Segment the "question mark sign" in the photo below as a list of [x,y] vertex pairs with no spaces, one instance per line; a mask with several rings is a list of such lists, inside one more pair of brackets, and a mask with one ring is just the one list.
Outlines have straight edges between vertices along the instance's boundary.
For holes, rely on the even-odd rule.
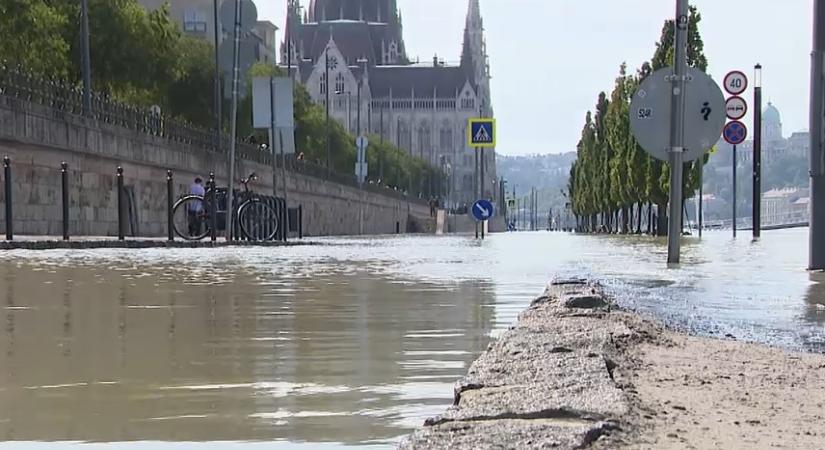
[[705,102],[703,106],[704,106],[701,112],[703,115],[705,121],[708,121],[712,110],[710,106],[709,102]]

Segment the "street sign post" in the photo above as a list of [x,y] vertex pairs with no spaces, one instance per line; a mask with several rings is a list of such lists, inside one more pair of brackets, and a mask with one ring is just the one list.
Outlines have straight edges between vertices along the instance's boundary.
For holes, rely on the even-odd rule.
[[726,102],[726,110],[727,118],[731,120],[737,121],[743,119],[747,114],[748,110],[748,106],[746,101],[742,97],[736,96],[731,96]]
[[368,175],[368,166],[366,152],[369,142],[367,137],[362,135],[356,138],[357,158],[355,169],[355,174],[358,180],[359,184],[363,185]]
[[484,148],[492,148],[496,146],[496,123],[494,118],[474,118],[469,120],[467,131],[467,139],[469,147]]
[[[652,156],[663,161],[669,161],[673,86],[672,81],[674,74],[673,68],[665,68],[655,72],[647,78],[638,89],[631,102],[631,128],[639,144]],[[685,85],[685,113],[683,155],[684,161],[691,161],[701,158],[718,140],[726,117],[724,96],[717,84],[706,74],[695,68],[689,68],[687,72],[688,79]]]
[[747,127],[740,120],[747,116],[748,108],[747,100],[739,96],[747,90],[748,86],[748,79],[745,73],[737,70],[729,72],[724,79],[724,88],[731,96],[726,103],[726,110],[727,118],[732,121],[727,123],[723,131],[723,137],[727,143],[732,144],[732,193],[733,197],[732,206],[732,223],[733,237],[736,238],[737,232],[737,168],[738,162],[737,155],[737,145],[743,143],[747,137],[748,133]]
[[748,132],[745,124],[739,121],[730,121],[725,127],[723,132],[723,136],[726,142],[732,145],[739,145],[743,143],[747,137]]
[[483,222],[488,220],[492,217],[494,212],[494,208],[493,204],[489,201],[484,199],[480,199],[474,204],[472,208],[472,213],[475,219],[479,222]]
[[724,83],[724,88],[730,95],[737,96],[745,92],[748,86],[748,80],[746,75],[740,71],[732,71],[725,76]]

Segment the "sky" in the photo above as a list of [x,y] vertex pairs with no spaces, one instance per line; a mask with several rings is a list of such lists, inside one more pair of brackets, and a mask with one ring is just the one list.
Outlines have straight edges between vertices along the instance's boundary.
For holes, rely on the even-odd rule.
[[[611,92],[621,64],[625,62],[633,70],[652,57],[664,21],[674,15],[675,0],[480,0],[491,66],[493,103],[498,128],[497,153],[511,155],[575,151],[587,111],[593,109],[600,91]],[[719,84],[729,70],[740,70],[752,76],[755,63],[763,64],[763,94],[766,104],[769,100],[781,111],[785,135],[808,128],[813,0],[691,0],[703,16],[700,28],[709,62],[708,72]],[[431,60],[435,54],[449,62],[458,63],[468,0],[397,0],[403,17],[407,52],[412,59]],[[259,16],[283,28],[286,0],[258,0]],[[753,90],[743,94],[753,107]],[[746,117],[745,124],[752,124],[752,118]]]

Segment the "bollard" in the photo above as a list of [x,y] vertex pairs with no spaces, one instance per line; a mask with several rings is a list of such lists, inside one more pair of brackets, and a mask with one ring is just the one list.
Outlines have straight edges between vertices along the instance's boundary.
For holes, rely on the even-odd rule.
[[166,177],[167,185],[167,223],[168,241],[173,243],[174,239],[174,221],[173,206],[174,197],[173,174],[172,170],[167,170],[167,179]]
[[123,168],[119,166],[117,168],[117,197],[118,219],[118,240],[122,241],[125,240],[124,223],[124,189]]
[[209,178],[209,183],[208,187],[209,191],[209,196],[208,203],[209,201],[210,226],[210,237],[212,242],[217,241],[217,214],[216,191],[215,173],[210,171]]
[[298,211],[298,233],[299,239],[303,239],[303,206],[299,204]]
[[68,169],[68,164],[62,161],[61,166],[62,190],[62,212],[63,234],[63,240],[68,242],[69,238],[69,192]]
[[6,241],[13,241],[13,228],[12,205],[12,193],[11,170],[11,164],[10,159],[7,155],[3,160],[4,172],[5,194],[5,208],[6,230]]

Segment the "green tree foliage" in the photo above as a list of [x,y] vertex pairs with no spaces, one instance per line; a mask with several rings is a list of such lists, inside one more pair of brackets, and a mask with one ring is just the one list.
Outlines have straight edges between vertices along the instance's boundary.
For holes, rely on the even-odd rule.
[[[674,21],[665,21],[661,36],[651,61],[642,65],[635,75],[629,75],[625,63],[621,67],[609,100],[603,92],[599,96],[594,115],[588,112],[578,147],[578,159],[571,172],[569,192],[574,213],[584,220],[579,224],[592,231],[597,227],[595,216],[601,216],[601,226],[608,230],[628,232],[632,218],[630,212],[635,206],[637,210],[637,229],[641,229],[641,215],[642,205],[650,203],[658,205],[660,211],[665,211],[668,202],[669,180],[669,169],[666,163],[657,160],[646,154],[633,137],[630,128],[630,102],[639,84],[654,71],[673,65],[674,55]],[[704,54],[704,46],[699,30],[701,16],[695,7],[690,8],[691,25],[688,35],[687,57],[689,66],[707,71],[708,61]],[[706,158],[685,164],[685,173],[683,189],[685,197],[692,196],[698,188],[700,169],[707,162]],[[620,223],[616,222],[615,217],[620,217]]]
[[[209,42],[186,36],[169,16],[168,4],[151,12],[135,0],[89,0],[90,46],[93,89],[120,101],[140,107],[159,105],[166,114],[206,128],[213,127],[214,81],[214,46]],[[79,85],[81,77],[80,1],[76,0],[0,0],[0,29],[4,32],[0,44],[0,60],[48,77],[60,77]],[[377,137],[372,137],[368,155],[373,181],[406,190],[432,186],[442,186],[443,176],[440,171]],[[306,90],[298,84],[295,91],[296,145],[307,161],[325,165],[327,130],[325,110],[314,103]],[[337,120],[330,123],[329,135],[334,171],[353,174],[356,159],[355,140]],[[239,136],[253,142],[267,142],[266,134],[252,129],[251,81],[248,94],[239,105]],[[278,68],[261,64],[252,67],[249,76],[283,75]],[[229,124],[230,109],[223,98],[224,124]]]
[[46,0],[0,0],[0,29],[2,33],[0,40],[0,61],[23,65],[33,71],[51,77],[65,77],[69,75],[70,68],[69,49],[69,41],[63,33],[70,19],[60,10]]

